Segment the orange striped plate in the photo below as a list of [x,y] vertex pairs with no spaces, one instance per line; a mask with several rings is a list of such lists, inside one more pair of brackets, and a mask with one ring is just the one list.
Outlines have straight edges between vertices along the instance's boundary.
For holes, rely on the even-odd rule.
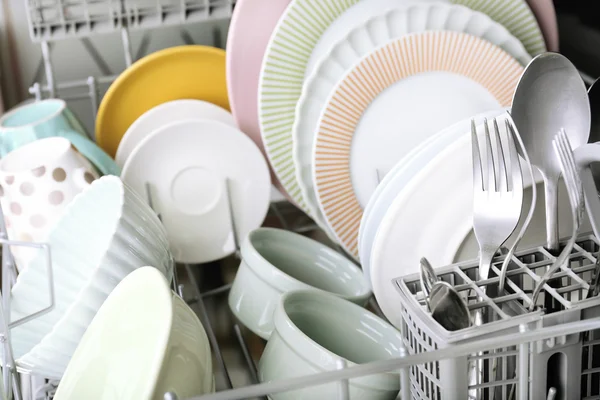
[[498,47],[480,38],[462,33],[444,31],[440,32],[426,32],[403,37],[375,50],[358,63],[340,82],[331,95],[319,122],[313,156],[314,170],[314,181],[319,205],[329,225],[346,251],[358,259],[357,237],[363,210],[355,194],[352,183],[350,167],[351,148],[355,131],[360,119],[367,108],[380,93],[398,81],[421,73],[442,71],[459,74],[472,80],[488,90],[502,107],[509,106],[517,83],[524,69],[515,59]]

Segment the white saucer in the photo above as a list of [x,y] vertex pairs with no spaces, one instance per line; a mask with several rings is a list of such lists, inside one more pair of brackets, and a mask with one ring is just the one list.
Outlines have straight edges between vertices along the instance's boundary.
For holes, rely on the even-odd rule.
[[195,118],[219,121],[235,128],[235,121],[231,113],[220,107],[206,101],[191,99],[184,99],[182,100],[176,100],[164,103],[149,110],[139,117],[129,128],[124,135],[119,144],[115,158],[116,163],[119,167],[123,167],[131,153],[140,142],[154,131],[175,121]]
[[176,261],[184,263],[202,263],[216,260],[232,254],[235,250],[234,232],[228,202],[228,185],[238,239],[242,240],[252,230],[261,226],[268,210],[271,193],[271,183],[268,167],[260,151],[250,138],[237,129],[218,122],[198,119],[178,121],[157,130],[136,147],[123,167],[121,179],[147,200],[146,182],[151,186],[153,209],[160,214],[168,234],[172,252]]

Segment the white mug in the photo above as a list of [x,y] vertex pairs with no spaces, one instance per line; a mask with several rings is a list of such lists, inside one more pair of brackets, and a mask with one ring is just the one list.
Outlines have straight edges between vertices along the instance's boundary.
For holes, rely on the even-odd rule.
[[[0,160],[0,202],[5,218],[9,239],[27,242],[44,242],[50,229],[72,199],[93,181],[98,178],[98,174],[89,161],[76,151],[71,145],[70,141],[61,137],[52,137],[35,141],[14,150]],[[33,249],[13,246],[12,250],[19,272],[23,269],[36,253]]]

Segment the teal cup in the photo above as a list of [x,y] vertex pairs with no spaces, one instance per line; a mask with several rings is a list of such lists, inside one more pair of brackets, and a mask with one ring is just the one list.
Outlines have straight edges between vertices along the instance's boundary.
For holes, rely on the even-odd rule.
[[16,108],[4,114],[0,119],[0,157],[4,157],[8,153],[24,145],[43,138],[59,136],[68,139],[77,150],[93,164],[102,175],[120,175],[120,170],[112,158],[88,138],[84,127],[68,108],[63,100],[57,99],[48,99],[27,104]]

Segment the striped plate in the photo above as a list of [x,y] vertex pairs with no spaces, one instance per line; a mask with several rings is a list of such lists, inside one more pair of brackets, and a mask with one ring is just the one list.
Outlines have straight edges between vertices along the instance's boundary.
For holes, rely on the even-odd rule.
[[[431,74],[422,74],[436,72],[451,73],[466,81],[468,80],[497,101],[500,106],[509,106],[517,83],[523,68],[515,59],[498,47],[477,37],[462,33],[442,31],[420,33],[402,37],[379,48],[361,60],[338,84],[329,98],[318,125],[313,156],[314,173],[313,177],[318,202],[328,224],[335,234],[339,242],[349,254],[358,257],[357,238],[363,210],[353,183],[360,182],[363,176],[352,176],[352,172],[363,174],[362,170],[351,169],[351,158],[357,155],[351,151],[358,125],[365,112],[382,92],[402,80],[419,75],[420,84],[429,84],[427,90],[431,92]],[[407,138],[400,140],[415,143],[415,137],[407,137],[407,127],[394,127],[394,139],[388,136],[379,144],[387,146],[397,146],[401,134]],[[472,94],[459,91],[451,91],[452,100],[458,103],[477,103],[478,99],[466,98]],[[418,113],[429,119],[440,118],[434,111]],[[381,138],[381,132],[367,133],[363,129],[361,134],[368,137],[376,134]],[[360,140],[361,146],[366,143],[364,136]],[[439,92],[439,87],[433,87],[434,93]],[[417,118],[423,124],[428,123]],[[458,119],[466,117],[457,115]],[[390,113],[398,112],[390,109]]]
[[[275,29],[267,48],[260,73],[258,111],[262,138],[270,162],[283,187],[292,198],[305,212],[309,213],[296,178],[296,173],[292,155],[292,130],[295,118],[295,111],[302,89],[307,68],[310,57],[320,38],[335,20],[356,3],[370,0],[292,0]],[[486,14],[503,25],[524,44],[532,56],[545,51],[544,40],[536,19],[524,0],[450,0],[451,3],[463,5]]]

